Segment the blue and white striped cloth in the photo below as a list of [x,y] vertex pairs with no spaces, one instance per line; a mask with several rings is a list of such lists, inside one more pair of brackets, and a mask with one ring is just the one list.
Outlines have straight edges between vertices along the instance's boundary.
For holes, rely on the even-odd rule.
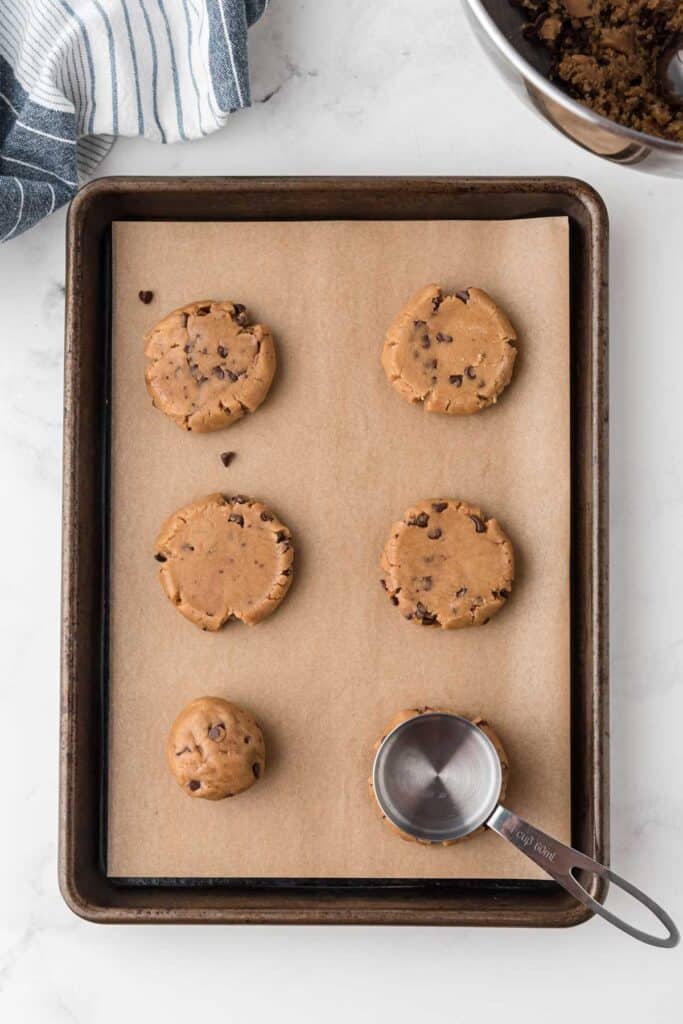
[[116,135],[141,136],[167,143],[197,138],[223,126],[230,112],[250,104],[247,52],[247,29],[266,10],[269,0],[0,0],[0,241],[11,239],[71,199],[81,180],[91,174],[110,149]]

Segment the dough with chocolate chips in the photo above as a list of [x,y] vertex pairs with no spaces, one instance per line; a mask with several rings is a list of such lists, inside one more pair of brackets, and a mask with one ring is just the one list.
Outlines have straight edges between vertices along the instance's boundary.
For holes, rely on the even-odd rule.
[[189,796],[200,799],[217,800],[233,796],[248,789],[263,776],[265,769],[265,746],[261,729],[249,712],[223,699],[215,697],[203,697],[195,700],[185,707],[172,725],[167,743],[167,757],[172,774],[177,782]]
[[206,301],[189,304],[169,314],[145,335],[145,354],[150,361],[145,374],[146,384],[154,405],[185,430],[201,432],[213,431],[227,426],[258,407],[267,395],[275,372],[276,362],[274,343],[269,329],[261,324],[250,324],[245,307],[239,303]]
[[407,510],[403,518],[393,525],[381,558],[382,584],[392,602],[407,619],[418,625],[451,629],[484,624],[504,605],[510,595],[514,574],[514,555],[511,543],[495,519],[486,519],[479,508],[453,499],[440,498],[421,501]]
[[459,415],[475,413],[494,403],[511,379],[516,353],[516,334],[507,317],[486,293],[476,288],[470,288],[455,295],[445,295],[437,285],[428,285],[415,295],[399,314],[387,333],[382,354],[382,364],[389,381],[402,397],[412,404],[423,402],[427,411]]
[[232,617],[251,625],[258,623],[277,608],[291,585],[293,569],[293,546],[289,529],[262,502],[240,495],[229,497],[215,493],[178,510],[163,525],[156,541],[154,558],[160,563],[160,580],[167,595],[182,615],[204,630],[217,630]]
[[[467,715],[451,709],[423,706],[399,711],[391,720],[376,743],[374,748],[376,752],[387,735],[404,722],[420,715],[438,712],[452,713],[467,719],[480,728],[487,736],[495,748],[500,759],[502,771],[502,777],[499,801],[503,801],[506,795],[509,777],[509,762],[503,746],[497,734],[485,719],[478,715]],[[415,842],[430,846],[437,845],[449,846],[467,839],[483,831],[483,826],[458,839],[444,841],[440,843],[432,843],[409,834],[395,826],[380,810],[381,818],[393,832],[406,841]],[[376,807],[380,806],[376,803],[373,784],[371,775],[369,782],[370,791]]]

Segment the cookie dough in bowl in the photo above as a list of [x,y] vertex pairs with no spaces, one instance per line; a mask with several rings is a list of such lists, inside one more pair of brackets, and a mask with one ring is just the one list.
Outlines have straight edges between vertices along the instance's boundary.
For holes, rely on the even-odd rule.
[[[509,775],[509,762],[504,748],[497,734],[487,721],[479,715],[470,715],[447,708],[422,706],[401,710],[393,717],[377,741],[374,748],[376,753],[386,737],[395,729],[404,722],[421,715],[433,713],[457,714],[461,717],[466,718],[483,731],[492,743],[499,757],[502,771],[501,787],[499,797],[500,803],[504,800],[507,790]],[[372,776],[368,780],[370,791],[373,801],[386,825],[397,835],[404,840],[428,846],[438,845],[449,846],[467,839],[483,831],[484,825],[460,839],[447,840],[437,844],[416,837],[400,829],[384,815],[375,798]]]
[[183,709],[172,725],[167,742],[167,756],[170,769],[176,781],[186,794],[198,799],[218,800],[234,796],[248,789],[263,777],[265,769],[265,745],[260,727],[249,712],[223,699],[215,697],[202,697],[193,701]]
[[506,315],[484,291],[473,287],[448,296],[436,285],[428,285],[415,295],[401,311],[387,333],[383,348],[382,363],[389,382],[405,400],[413,404],[423,403],[427,411],[458,415],[472,414],[494,404],[511,379],[516,355],[516,334]]
[[270,330],[262,324],[250,324],[244,305],[237,303],[205,300],[188,304],[169,314],[145,335],[145,354],[149,360],[145,376],[148,391],[154,405],[182,428],[189,431],[206,432],[223,428],[256,409],[264,400],[272,382],[276,365],[275,347]]
[[253,626],[275,611],[285,596],[292,582],[294,552],[290,531],[265,504],[240,494],[230,497],[214,493],[176,511],[164,524],[156,540],[154,557],[160,564],[160,580],[167,595],[179,612],[203,630],[215,631],[233,617]]
[[514,578],[514,555],[511,543],[496,520],[486,518],[478,507],[450,498],[422,500],[407,510],[402,519],[394,523],[381,557],[381,582],[391,601],[405,618],[418,625],[452,629],[485,624],[508,601]]

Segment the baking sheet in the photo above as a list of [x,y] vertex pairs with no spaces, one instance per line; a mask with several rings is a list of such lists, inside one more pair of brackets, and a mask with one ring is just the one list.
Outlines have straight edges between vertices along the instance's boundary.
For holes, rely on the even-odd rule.
[[[426,703],[484,715],[500,733],[512,764],[508,805],[567,842],[570,836],[569,575],[570,537],[568,227],[566,217],[514,221],[173,223],[122,222],[114,225],[112,435],[112,532],[107,871],[113,877],[544,878],[519,854],[488,832],[450,848],[427,848],[399,840],[381,822],[366,790],[374,742],[398,708]],[[217,634],[203,633],[176,613],[159,586],[151,549],[159,525],[172,510],[213,490],[253,494],[273,506],[295,534],[295,583],[279,611],[254,629],[233,622]],[[451,632],[419,629],[401,618],[378,585],[380,552],[391,524],[419,497],[463,497],[499,518],[516,546],[517,580],[509,605],[484,628]],[[429,415],[398,398],[379,365],[384,330],[407,297],[430,280],[452,291],[474,283],[490,292],[507,311],[521,338],[514,381],[497,406],[467,419]],[[197,298],[228,298],[245,303],[253,317],[272,326],[278,346],[279,370],[270,395],[257,412],[221,433],[185,434],[151,406],[144,384],[143,333],[167,311]],[[225,696],[250,708],[265,728],[269,762],[265,780],[238,798],[218,804],[187,799],[171,778],[165,763],[165,740],[171,722],[184,703],[204,693]],[[225,449],[238,452],[227,470],[218,456]],[[155,292],[150,306],[137,300],[141,288]]]

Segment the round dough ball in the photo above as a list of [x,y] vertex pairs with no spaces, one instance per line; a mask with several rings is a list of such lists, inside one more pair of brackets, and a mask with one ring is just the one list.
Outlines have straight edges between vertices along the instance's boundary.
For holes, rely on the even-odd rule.
[[154,557],[160,564],[160,580],[168,597],[182,614],[201,629],[215,631],[231,618],[237,618],[250,625],[258,623],[278,607],[291,585],[294,554],[290,532],[268,507],[256,500],[240,495],[229,497],[215,493],[178,510],[164,524],[156,540]]
[[475,413],[494,403],[511,379],[516,353],[516,334],[507,317],[486,293],[476,288],[469,288],[452,296],[445,295],[437,285],[429,285],[416,294],[399,314],[387,333],[383,348],[382,363],[388,379],[402,397],[412,404],[423,402],[427,411],[459,415]]
[[215,697],[202,697],[191,702],[180,714],[172,725],[167,744],[168,763],[175,780],[189,796],[200,799],[217,800],[233,796],[248,789],[263,777],[265,769],[265,748],[263,736],[260,728],[249,712],[223,699]]
[[505,604],[510,594],[514,577],[514,556],[512,546],[496,519],[486,519],[479,508],[454,499],[441,498],[421,501],[407,510],[402,520],[393,525],[381,558],[382,585],[405,618],[418,625],[451,629],[484,624]]
[[206,301],[191,303],[169,314],[145,335],[145,354],[150,361],[145,374],[146,384],[154,405],[185,430],[204,432],[223,428],[257,408],[265,398],[275,373],[276,361],[274,342],[269,329],[262,324],[250,324],[245,307],[239,303]]
[[[509,778],[509,762],[504,748],[497,734],[485,719],[478,715],[471,715],[445,708],[434,708],[426,706],[400,710],[391,720],[374,746],[375,753],[387,735],[404,722],[420,715],[438,712],[455,714],[467,719],[480,728],[487,736],[495,748],[501,762],[502,776],[499,798],[500,803],[505,799]],[[428,846],[440,845],[449,846],[468,839],[484,831],[485,826],[481,826],[469,834],[458,839],[448,840],[438,843],[433,843],[416,837],[398,828],[385,816],[376,800],[371,776],[369,780],[369,786],[374,805],[378,809],[385,824],[397,835],[404,840]]]

